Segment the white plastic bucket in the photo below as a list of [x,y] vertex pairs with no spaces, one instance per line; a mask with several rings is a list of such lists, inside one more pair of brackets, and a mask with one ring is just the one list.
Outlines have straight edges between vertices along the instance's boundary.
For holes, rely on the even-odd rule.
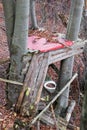
[[55,93],[54,92],[56,88],[56,83],[54,81],[50,80],[51,81],[46,81],[44,84],[44,88],[51,93]]

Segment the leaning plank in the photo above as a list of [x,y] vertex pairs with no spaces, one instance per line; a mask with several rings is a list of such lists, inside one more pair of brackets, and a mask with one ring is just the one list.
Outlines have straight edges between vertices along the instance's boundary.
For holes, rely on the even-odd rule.
[[39,85],[39,89],[37,89],[37,93],[36,99],[35,103],[38,104],[40,99],[41,94],[43,87],[44,81],[47,73],[48,67],[49,53],[45,53],[43,59],[42,63],[38,76],[36,83],[36,88],[38,88]]
[[32,120],[31,125],[33,125],[38,119],[39,118],[42,116],[45,111],[49,108],[51,104],[53,104],[56,100],[66,89],[72,82],[77,76],[77,73],[75,73],[73,77],[71,79],[63,88],[58,94],[54,97],[44,109]]
[[[36,56],[35,54],[32,58],[30,65],[30,67],[28,68],[32,68],[28,70],[28,73],[27,71],[26,77],[24,83],[23,88],[19,96],[16,106],[16,108],[15,108],[18,113],[20,110],[21,104],[22,104],[25,93],[28,87],[28,79],[30,79],[32,74],[33,74],[34,64],[36,60]],[[36,66],[36,65],[35,64],[35,66]]]
[[[30,116],[30,115],[34,116],[32,115],[37,111],[38,105],[39,99],[40,101],[40,97],[42,90],[43,86],[47,71],[48,67],[48,65],[49,53],[44,53],[40,54],[34,54],[34,56],[33,57],[28,71],[24,82],[23,89],[19,97],[19,99],[17,105],[16,104],[17,110],[21,109],[20,110],[22,114],[22,115],[26,116],[24,115]],[[22,99],[21,97],[22,94]]]

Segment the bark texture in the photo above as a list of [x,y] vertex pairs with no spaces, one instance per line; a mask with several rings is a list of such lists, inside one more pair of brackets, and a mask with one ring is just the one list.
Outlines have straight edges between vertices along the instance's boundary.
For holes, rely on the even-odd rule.
[[[86,42],[84,49],[84,64],[85,68],[84,73],[85,71],[84,76],[84,80],[85,84],[84,88],[85,90],[84,91],[84,95],[83,106],[82,110],[81,123],[80,129],[82,130],[86,130],[87,128],[87,44]],[[86,40],[87,38],[87,27],[85,26],[87,26],[86,22],[87,23],[86,19],[87,21],[87,16],[85,16],[84,18],[85,22],[84,24],[85,36]]]
[[80,129],[83,130],[87,130],[87,73],[86,71],[86,75],[85,79],[86,77],[85,82],[85,92],[83,104],[82,112],[81,121],[81,125]]
[[[78,39],[78,35],[80,27],[81,19],[82,15],[83,5],[84,1],[82,0],[72,0],[70,13],[68,26],[67,28],[67,32],[66,37],[68,40],[72,40],[74,41]],[[69,57],[71,58],[68,58],[64,60],[61,61],[60,72],[58,84],[58,88],[60,91],[63,87],[71,77],[72,76],[73,66],[74,61],[74,57]],[[62,114],[62,116],[66,116],[63,114],[65,113],[65,109],[66,109],[68,105],[69,91],[69,86],[68,89],[67,88],[63,94],[62,94],[58,100],[58,104],[56,108],[56,111],[57,115],[60,114]]]
[[33,29],[37,29],[38,28],[36,15],[35,4],[36,0],[30,0],[30,12],[31,24],[31,28]]
[[6,29],[8,44],[9,49],[10,51],[10,47],[12,40],[12,38],[14,30],[15,16],[15,4],[14,0],[7,0],[9,1],[6,0],[1,1],[3,2],[3,6],[5,18]]
[[71,2],[71,6],[70,13],[69,22],[67,27],[67,31],[66,38],[73,41],[77,40],[79,33],[79,32],[81,21],[83,9],[84,0],[72,0]]
[[[4,8],[6,21],[7,36],[9,40],[8,40],[10,44],[9,49],[10,47],[10,55],[11,63],[9,71],[9,79],[16,81],[23,82],[24,76],[21,72],[22,72],[23,65],[22,60],[24,55],[26,54],[27,50],[27,44],[28,32],[29,16],[29,6],[30,0],[26,0],[26,2],[23,0],[19,0],[13,1],[15,0],[10,0],[7,2],[8,1],[3,1]],[[8,84],[6,88],[7,95],[7,99],[10,104],[12,104],[16,103],[21,87],[21,86],[14,85],[12,84]],[[10,18],[10,22],[9,24],[9,20]]]

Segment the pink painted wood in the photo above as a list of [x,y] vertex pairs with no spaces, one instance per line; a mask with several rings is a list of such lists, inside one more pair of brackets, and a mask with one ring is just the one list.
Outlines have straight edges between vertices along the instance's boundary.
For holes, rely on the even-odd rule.
[[73,42],[71,41],[67,41],[69,40],[59,38],[58,41],[59,42],[53,42],[55,43],[49,42],[47,42],[46,38],[40,38],[37,36],[30,36],[29,38],[28,36],[28,41],[27,48],[31,50],[39,50],[41,52],[46,52],[54,50],[60,49],[65,47],[66,46],[64,45],[69,46],[73,45]]

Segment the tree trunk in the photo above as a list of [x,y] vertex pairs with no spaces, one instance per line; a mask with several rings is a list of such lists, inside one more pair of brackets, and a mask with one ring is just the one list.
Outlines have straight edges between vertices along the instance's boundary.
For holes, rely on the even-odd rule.
[[85,92],[83,104],[82,112],[81,121],[81,125],[80,129],[83,130],[87,130],[87,71],[86,69],[85,82]]
[[84,92],[85,92],[84,96],[83,105],[82,111],[81,122],[81,128],[80,126],[81,130],[86,130],[87,128],[87,42],[84,48],[84,58],[85,72],[85,77],[84,75],[85,83],[85,87],[83,88],[85,88]]
[[[9,79],[16,81],[23,82],[24,78],[24,75],[20,72],[22,72],[23,65],[22,60],[24,55],[26,54],[27,50],[27,44],[28,32],[29,16],[29,4],[30,0],[26,0],[26,2],[23,0],[16,0],[15,5],[15,10],[13,7],[10,11],[12,10],[14,13],[15,11],[15,20],[13,25],[15,26],[13,26],[11,25],[11,29],[10,29],[12,33],[10,34],[12,34],[11,39],[12,37],[11,41],[12,40],[10,45],[10,49],[11,63],[9,70]],[[12,84],[8,84],[7,88],[6,88],[8,101],[10,104],[11,105],[15,103],[16,103],[19,93],[21,89],[21,86],[14,85]],[[6,6],[4,6],[5,8],[5,12],[6,12],[7,11],[6,17],[8,14],[10,12],[6,10],[9,10],[9,9],[11,5],[10,4],[10,0],[9,1],[8,6],[9,8],[6,8]],[[9,24],[6,25],[8,25],[7,27],[8,29],[6,30],[9,30],[10,26]],[[6,18],[7,23],[9,22],[7,18],[9,17],[7,17]],[[12,30],[13,29],[15,30]]]
[[[82,110],[81,123],[80,129],[82,130],[86,130],[87,128],[87,44],[86,42],[84,49],[84,64],[85,68],[84,73],[85,71],[84,78],[85,85],[84,89],[86,90],[84,90],[85,94],[84,95],[83,106]],[[85,13],[87,12],[84,11],[84,20],[83,27],[84,31],[85,39],[87,39],[87,15]],[[86,9],[87,9],[87,8],[86,7]]]
[[10,51],[10,47],[12,40],[12,38],[14,30],[15,16],[15,4],[14,0],[7,0],[9,1],[3,0],[3,2],[2,0],[3,4],[5,19],[6,29],[8,44],[9,49]]
[[[72,40],[74,41],[78,39],[78,34],[79,32],[81,19],[83,6],[84,1],[82,0],[72,0],[70,13],[69,22],[68,24],[66,37],[68,40]],[[63,87],[71,77],[72,76],[73,66],[74,61],[74,57],[71,57],[66,59],[62,61],[61,60],[60,72],[58,84],[58,88],[60,91]],[[66,109],[68,105],[69,91],[69,86],[68,89],[67,88],[63,94],[62,94],[58,100],[58,104],[56,108],[56,113],[58,114],[62,114],[64,117],[63,112],[65,113],[65,109]]]
[[[71,58],[68,58],[64,60],[61,61],[60,73],[59,78],[60,76],[59,80],[58,85],[59,83],[58,88],[60,91],[63,87],[69,80],[72,76],[72,72],[73,68],[74,57],[69,57]],[[62,114],[66,112],[64,111],[67,107],[68,105],[69,91],[69,86],[60,97],[59,96],[58,103],[56,109],[58,116],[61,112]]]
[[33,29],[37,29],[38,28],[36,15],[35,4],[36,1],[34,0],[30,0],[30,12],[31,24],[31,28]]
[[74,41],[77,40],[79,33],[79,32],[81,21],[83,9],[84,0],[72,0],[71,4],[71,8],[70,13],[69,21],[67,29],[66,39]]

